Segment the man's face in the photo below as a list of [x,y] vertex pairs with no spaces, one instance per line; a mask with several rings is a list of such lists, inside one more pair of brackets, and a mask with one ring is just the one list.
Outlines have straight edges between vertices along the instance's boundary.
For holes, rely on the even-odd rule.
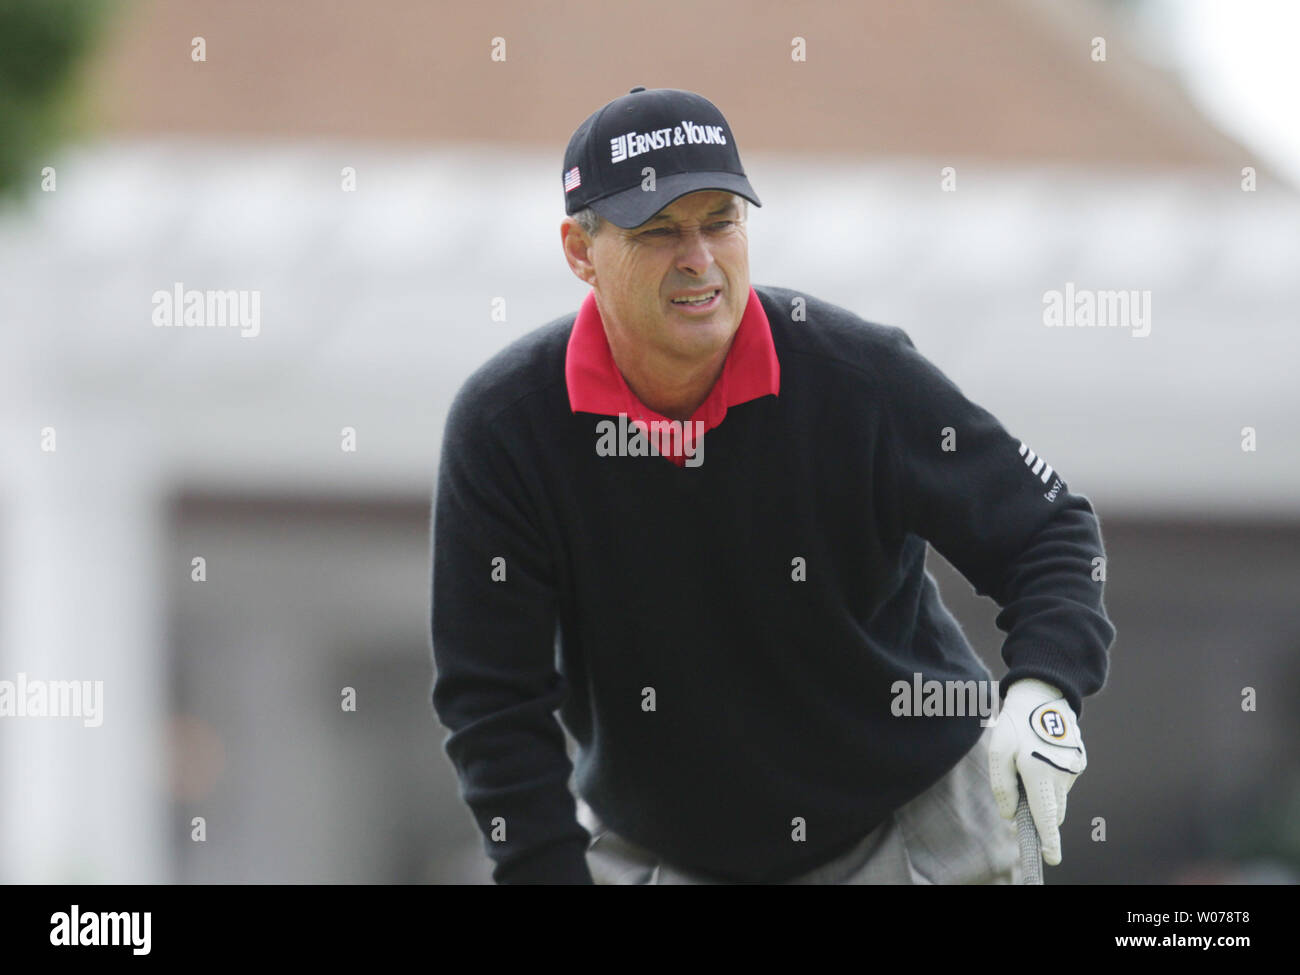
[[[642,225],[627,231],[606,221],[588,249],[592,283],[604,323],[625,349],[657,352],[666,357],[697,361],[727,346],[737,329],[749,296],[748,246],[741,199],[723,191],[705,190],[682,196]],[[717,290],[717,294],[700,305],[683,304],[673,300]]]

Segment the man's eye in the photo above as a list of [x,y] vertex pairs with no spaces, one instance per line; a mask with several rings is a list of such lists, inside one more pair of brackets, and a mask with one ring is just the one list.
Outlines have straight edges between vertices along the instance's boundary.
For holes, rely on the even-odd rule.
[[709,226],[712,231],[719,232],[725,231],[734,226],[735,221],[723,221],[715,222]]
[[646,231],[642,236],[655,236],[662,237],[670,235],[673,232],[667,228],[661,228],[656,228]]

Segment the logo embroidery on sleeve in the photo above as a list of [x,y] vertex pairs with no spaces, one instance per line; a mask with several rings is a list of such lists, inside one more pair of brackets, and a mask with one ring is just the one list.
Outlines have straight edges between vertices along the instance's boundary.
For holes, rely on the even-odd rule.
[[[1021,441],[1019,445],[1019,453],[1025,464],[1030,469],[1032,474],[1037,475],[1043,484],[1048,484],[1054,472],[1052,467],[1034,452],[1025,442]],[[1062,485],[1060,479],[1056,477],[1049,491],[1042,496],[1049,501],[1055,501]]]

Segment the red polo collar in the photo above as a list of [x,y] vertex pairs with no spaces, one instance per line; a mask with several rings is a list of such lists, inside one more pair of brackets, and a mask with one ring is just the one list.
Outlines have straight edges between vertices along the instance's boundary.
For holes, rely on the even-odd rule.
[[[571,411],[614,416],[625,413],[631,420],[673,422],[643,404],[631,391],[613,359],[593,290],[587,295],[579,309],[567,347],[565,371]],[[728,408],[767,395],[778,395],[780,372],[769,321],[755,291],[751,286],[747,303],[720,376],[706,399],[694,413],[690,420],[703,422],[703,432],[717,427],[724,420]],[[680,453],[670,457],[679,467],[684,465],[685,457]]]

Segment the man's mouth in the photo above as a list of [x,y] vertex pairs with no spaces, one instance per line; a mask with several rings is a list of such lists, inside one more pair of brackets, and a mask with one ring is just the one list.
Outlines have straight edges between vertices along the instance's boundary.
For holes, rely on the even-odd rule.
[[691,307],[702,307],[711,304],[720,294],[720,289],[716,288],[699,295],[688,297],[671,299],[672,303],[680,306]]

